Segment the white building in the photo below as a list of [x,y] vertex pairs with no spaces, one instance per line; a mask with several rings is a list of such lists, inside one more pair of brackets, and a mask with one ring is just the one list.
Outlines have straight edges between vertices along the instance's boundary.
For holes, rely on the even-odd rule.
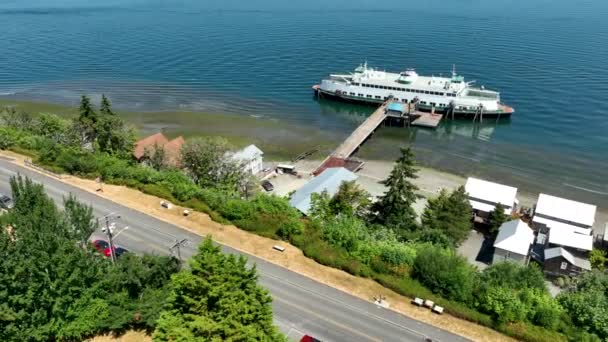
[[476,216],[485,219],[488,217],[489,213],[493,211],[498,203],[502,204],[505,208],[505,214],[510,215],[517,206],[517,201],[516,196],[517,192],[517,188],[469,177],[464,188],[468,195],[469,201],[473,209]]
[[355,180],[359,177],[343,167],[325,169],[321,174],[311,180],[293,194],[289,202],[293,206],[305,214],[308,214],[311,204],[311,195],[314,193],[321,193],[326,190],[330,197],[337,193],[342,182]]
[[580,234],[591,235],[593,226],[595,221],[596,210],[596,206],[544,194],[540,194],[535,208],[533,220],[536,227],[542,228],[546,227],[552,231],[557,229],[569,232],[575,232]]
[[256,146],[252,144],[248,146],[243,149],[236,152],[232,155],[232,158],[243,165],[244,170],[249,173],[255,175],[263,170],[263,152]]
[[553,247],[557,246],[570,248],[570,250],[582,252],[588,252],[592,250],[593,246],[593,237],[592,235],[579,232],[572,230],[561,228],[554,228],[549,230],[548,235],[548,240],[549,246]]
[[518,219],[506,222],[499,228],[499,232],[495,241],[494,246],[495,249],[493,259],[493,263],[504,261],[511,261],[527,265],[530,248],[534,241],[534,234],[531,228],[524,222]]

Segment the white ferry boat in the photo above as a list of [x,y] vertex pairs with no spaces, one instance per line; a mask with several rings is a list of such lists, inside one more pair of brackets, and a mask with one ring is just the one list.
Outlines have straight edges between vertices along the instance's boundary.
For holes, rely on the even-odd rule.
[[416,103],[419,110],[451,113],[452,109],[455,115],[474,115],[482,111],[484,116],[501,115],[507,116],[513,113],[514,109],[500,102],[500,96],[498,92],[479,87],[472,87],[473,82],[465,82],[464,77],[456,74],[454,67],[451,77],[419,76],[413,68],[400,73],[394,73],[383,71],[368,67],[366,62],[355,69],[354,73],[344,74],[332,74],[329,79],[322,80],[321,84],[312,87],[319,94],[349,101],[355,101],[373,103],[382,103],[390,98],[405,103]]

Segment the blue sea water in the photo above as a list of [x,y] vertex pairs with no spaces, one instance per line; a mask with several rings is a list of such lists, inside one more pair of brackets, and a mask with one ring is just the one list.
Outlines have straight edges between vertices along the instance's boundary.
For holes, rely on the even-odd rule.
[[447,74],[455,63],[459,73],[483,86],[501,91],[502,100],[517,109],[511,120],[487,120],[482,124],[458,121],[445,123],[436,131],[384,127],[359,153],[364,158],[394,158],[401,146],[412,142],[422,163],[450,171],[505,181],[532,191],[542,191],[608,206],[608,43],[608,1],[534,0],[457,0],[445,1],[379,0],[291,1],[269,0],[248,1],[154,0],[6,0],[0,4],[0,98],[31,99],[74,104],[80,94],[109,94],[116,105],[125,109],[150,110],[176,109],[270,116],[294,126],[312,127],[331,135],[347,135],[373,108],[314,100],[310,87],[331,72],[349,71],[365,60],[375,66],[396,72],[413,66],[422,74]]

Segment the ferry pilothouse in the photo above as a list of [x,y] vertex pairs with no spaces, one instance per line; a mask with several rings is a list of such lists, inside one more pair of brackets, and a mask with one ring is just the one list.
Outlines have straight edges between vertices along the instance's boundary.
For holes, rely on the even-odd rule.
[[472,87],[473,82],[465,82],[464,77],[456,74],[455,67],[452,71],[451,77],[419,76],[413,68],[400,73],[392,73],[369,67],[365,63],[355,68],[354,73],[344,74],[333,74],[327,79],[322,80],[321,84],[313,87],[315,91],[324,96],[336,97],[343,100],[373,103],[382,103],[390,98],[405,103],[416,103],[418,109],[424,111],[449,112],[453,111],[457,115],[474,115],[483,109],[483,115],[512,115],[514,109],[501,103],[499,93],[482,87]]

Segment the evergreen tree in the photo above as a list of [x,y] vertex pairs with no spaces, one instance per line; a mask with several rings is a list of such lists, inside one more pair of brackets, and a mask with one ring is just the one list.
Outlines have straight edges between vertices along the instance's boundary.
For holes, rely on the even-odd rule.
[[508,221],[509,217],[505,212],[506,209],[505,206],[500,203],[498,203],[493,211],[489,213],[488,222],[488,228],[491,235],[497,235],[499,230],[500,226],[507,221]]
[[126,126],[124,121],[113,112],[110,101],[104,94],[102,98],[99,111],[100,115],[96,124],[97,142],[100,151],[112,154],[121,154],[126,155],[132,152],[134,140],[134,134],[133,130]]
[[220,249],[207,237],[200,245],[197,253],[190,261],[190,267],[172,277],[172,290],[165,309],[160,315],[154,335],[154,341],[284,341],[285,339],[273,324],[271,302],[269,293],[257,284],[258,277],[255,267],[251,268],[247,267],[245,257],[222,254]]
[[414,158],[413,154],[409,148],[401,148],[401,157],[397,160],[395,165],[388,178],[381,183],[389,188],[381,198],[374,204],[374,221],[397,231],[402,236],[409,231],[415,230],[417,226],[416,221],[416,214],[412,206],[420,196],[415,192],[419,189],[410,180],[417,178]]
[[81,98],[79,110],[79,116],[77,122],[77,127],[81,133],[83,145],[93,145],[96,139],[97,129],[97,123],[98,119],[97,114],[94,109],[90,101],[89,97],[83,95]]
[[104,95],[106,94],[102,94],[102,97],[100,105],[100,109],[99,111],[102,116],[114,116],[115,114],[112,110],[110,100]]
[[437,230],[446,236],[450,247],[458,247],[467,237],[472,227],[471,216],[472,209],[469,203],[464,187],[462,186],[450,193],[443,189],[437,198],[429,199],[421,219],[424,230]]

